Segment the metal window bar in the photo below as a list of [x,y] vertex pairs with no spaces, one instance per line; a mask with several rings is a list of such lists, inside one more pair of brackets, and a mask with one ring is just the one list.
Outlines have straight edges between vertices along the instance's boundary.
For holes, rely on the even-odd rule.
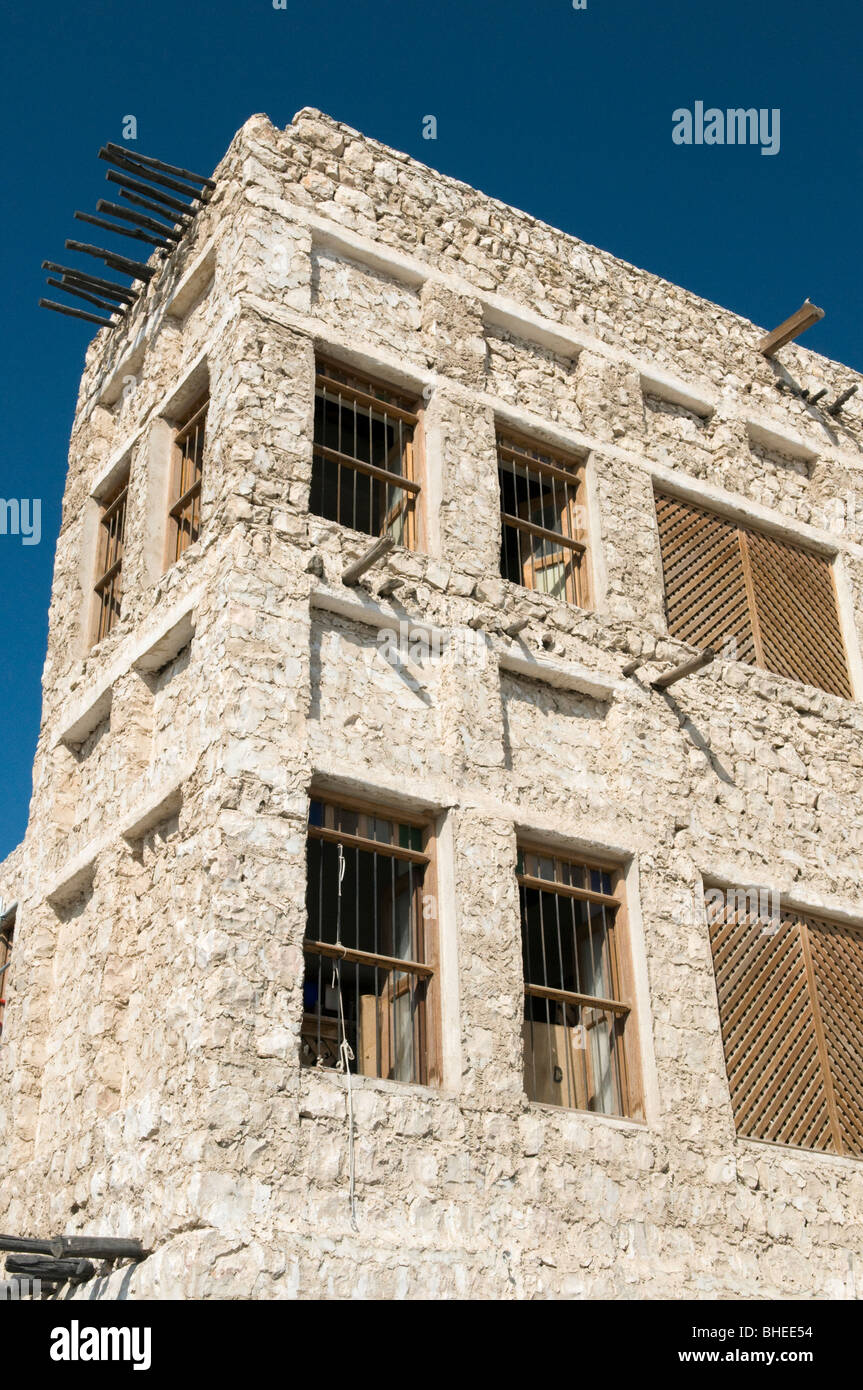
[[3,1020],[5,1012],[8,972],[11,964],[14,933],[14,926],[10,926],[5,930],[0,932],[0,1034],[2,1034]]
[[405,408],[406,402],[385,387],[347,376],[336,368],[320,364],[316,379],[315,417],[310,511],[370,535],[391,535],[396,542],[413,549],[416,545],[416,509],[421,487],[413,475],[413,445],[418,416]]
[[[308,835],[307,935],[304,941],[305,971],[301,1059],[306,1065],[338,1066],[339,1003],[354,1056],[352,1072],[425,1085],[430,1073],[426,1000],[434,969],[426,961],[421,917],[422,887],[430,856],[416,846],[422,837],[422,827],[313,800]],[[346,864],[340,905],[338,901],[337,865],[340,852]]]
[[103,505],[100,521],[99,574],[94,586],[97,602],[95,643],[101,641],[115,626],[120,617],[122,592],[122,570],[125,524],[128,494],[128,476],[107,503]]
[[173,500],[169,513],[173,526],[172,562],[178,560],[188,547],[196,542],[200,534],[200,501],[202,485],[207,412],[210,398],[206,397],[195,403],[184,422],[177,429],[174,442],[175,446]]
[[503,577],[530,589],[548,593],[584,607],[587,598],[582,561],[586,548],[580,524],[583,477],[578,465],[555,455],[533,449],[527,445],[516,445],[498,436],[498,471],[502,521],[501,572]]
[[[530,1100],[624,1116],[629,1108],[623,1037],[630,1006],[619,998],[619,978],[615,934],[615,913],[621,902],[612,892],[609,874],[588,865],[522,851],[517,874],[520,895],[525,989],[524,1058],[525,1087]],[[597,889],[583,886],[596,880]]]

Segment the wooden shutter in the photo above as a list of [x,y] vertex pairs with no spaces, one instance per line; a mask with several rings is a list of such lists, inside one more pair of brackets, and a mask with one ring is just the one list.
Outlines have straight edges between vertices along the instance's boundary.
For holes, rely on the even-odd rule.
[[756,532],[749,532],[746,539],[751,564],[757,621],[763,652],[763,663],[767,669],[797,679],[847,698],[852,696],[840,627],[831,565],[825,558],[796,545]]
[[737,659],[753,663],[757,660],[745,572],[736,525],[711,512],[667,495],[657,494],[656,501],[669,633],[699,648],[710,646],[722,651],[728,640],[734,640]]
[[812,1149],[863,1156],[863,973],[863,932],[784,911],[774,919],[760,914],[756,894],[730,891],[708,915],[723,1044],[736,1129],[740,1135]]
[[795,544],[742,527],[706,509],[658,492],[656,502],[669,633],[699,648],[713,646],[722,653],[733,640],[732,657],[818,687],[845,698],[853,698],[840,626],[832,567],[829,560]]
[[807,923],[813,971],[832,1082],[837,1120],[843,1148],[846,1153],[863,1158],[863,930],[807,918]]

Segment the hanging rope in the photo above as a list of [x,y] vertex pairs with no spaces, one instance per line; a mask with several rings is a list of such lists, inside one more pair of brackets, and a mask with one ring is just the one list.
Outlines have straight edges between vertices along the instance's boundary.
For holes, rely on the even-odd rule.
[[[346,1081],[349,1133],[348,1141],[349,1153],[349,1197],[352,1229],[358,1230],[356,1216],[355,1143],[350,1062],[354,1060],[355,1055],[348,1040],[344,1014],[341,984],[341,959],[333,959],[332,988],[337,992],[339,1039],[339,1069],[345,1072]],[[341,946],[341,920],[342,886],[346,868],[346,863],[342,844],[338,843],[338,866],[336,944]]]

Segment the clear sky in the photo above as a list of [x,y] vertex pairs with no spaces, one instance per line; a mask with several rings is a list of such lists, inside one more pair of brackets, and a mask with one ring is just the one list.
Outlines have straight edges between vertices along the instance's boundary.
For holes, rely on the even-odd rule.
[[[89,326],[36,308],[43,289],[42,259],[83,260],[63,251],[65,237],[99,241],[101,234],[73,221],[73,209],[93,210],[107,189],[96,151],[105,140],[122,141],[124,116],[137,117],[137,150],[207,174],[222,155],[236,129],[255,111],[284,126],[301,107],[309,105],[598,246],[772,328],[808,296],[826,310],[826,318],[806,334],[804,343],[861,371],[861,92],[863,88],[863,8],[858,0],[716,0],[591,0],[577,11],[570,0],[373,0],[287,0],[284,10],[265,0],[149,0],[146,5],[81,0],[12,5],[6,0],[0,25],[4,143],[2,435],[0,498],[41,498],[42,541],[26,547],[19,535],[0,535],[0,740],[5,753],[0,814],[0,856],[20,841],[26,822],[38,725],[50,582],[70,427]],[[675,145],[671,112],[696,103],[781,110],[779,153],[763,156],[758,147]],[[437,141],[421,137],[425,115],[437,116]]]

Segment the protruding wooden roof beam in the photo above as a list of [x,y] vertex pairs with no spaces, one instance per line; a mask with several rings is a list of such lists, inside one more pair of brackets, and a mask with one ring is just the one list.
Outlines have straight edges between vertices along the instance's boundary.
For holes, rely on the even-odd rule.
[[151,244],[162,250],[167,250],[171,249],[168,242],[152,233],[143,231],[136,228],[122,226],[102,217],[76,210],[73,215],[75,219],[116,233],[137,241]]
[[104,149],[113,154],[119,154],[131,158],[137,163],[146,165],[190,182],[203,185],[212,190],[216,187],[215,180],[141,154],[107,141]]
[[66,282],[49,276],[46,281],[47,285],[60,289],[64,292],[82,299],[107,313],[117,313],[121,315],[125,312],[125,309],[100,298],[88,291],[75,284]]
[[169,189],[191,199],[201,199],[199,190],[175,179],[153,171],[136,160],[129,157],[122,151],[116,154],[112,152],[116,147],[111,146],[111,150],[103,147],[99,152],[99,158],[113,164],[118,167],[161,187]]
[[132,203],[171,220],[172,224],[178,225],[185,231],[192,223],[195,217],[190,213],[182,213],[170,211],[151,200],[129,191],[124,187],[119,189],[119,196],[125,198]]
[[138,1239],[76,1235],[55,1237],[50,1242],[51,1253],[55,1259],[76,1258],[91,1258],[109,1260],[127,1260],[136,1261],[144,1259],[149,1252]]
[[359,558],[344,569],[341,576],[343,584],[350,585],[357,583],[361,576],[379,560],[393,549],[394,542],[391,536],[386,535],[375,541]]
[[767,357],[772,357],[778,349],[797,337],[803,332],[824,317],[824,310],[813,304],[807,298],[799,310],[788,318],[770,333],[763,337],[758,344],[758,352]]
[[170,196],[159,189],[141,182],[113,169],[108,169],[106,176],[108,181],[130,189],[162,204],[173,211],[188,217],[193,216],[197,209]]
[[42,298],[38,300],[39,307],[44,307],[68,316],[76,317],[96,324],[102,327],[113,327],[115,322],[85,311]]
[[100,198],[97,203],[97,212],[106,213],[123,219],[135,225],[153,232],[173,242],[178,242],[181,238],[181,234],[170,227],[120,205]]
[[826,407],[828,413],[834,417],[838,415],[844,405],[858,390],[858,384],[855,383],[842,392],[831,404]]
[[144,282],[149,281],[156,273],[155,269],[144,264],[127,258],[101,248],[67,239],[65,243],[66,249],[77,251],[94,257],[101,260],[110,267]]
[[700,670],[714,661],[716,653],[708,647],[702,652],[686,660],[673,668],[668,672],[651,682],[652,688],[659,690],[663,690],[687,676]]

